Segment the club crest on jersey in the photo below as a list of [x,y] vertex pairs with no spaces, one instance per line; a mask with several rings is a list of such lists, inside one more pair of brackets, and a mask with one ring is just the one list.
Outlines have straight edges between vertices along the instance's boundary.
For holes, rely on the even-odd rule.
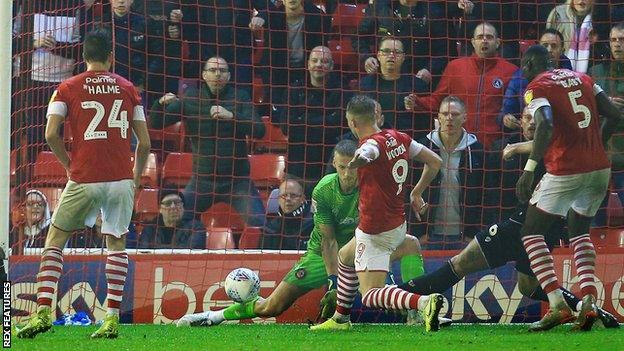
[[524,95],[524,100],[526,105],[529,105],[533,99],[533,93],[532,89],[530,89],[526,91]]
[[298,279],[303,279],[306,275],[306,270],[304,268],[300,268],[295,271],[295,277]]
[[503,87],[503,83],[502,79],[498,78],[497,78],[492,81],[492,86],[497,89],[501,89]]

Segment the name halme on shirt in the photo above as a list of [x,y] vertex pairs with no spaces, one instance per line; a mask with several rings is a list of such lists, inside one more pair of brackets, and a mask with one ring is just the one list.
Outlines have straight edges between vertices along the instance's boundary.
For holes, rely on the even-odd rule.
[[[106,76],[99,76],[95,77],[87,77],[83,86],[83,89],[87,91],[90,94],[120,94],[120,87],[116,83],[116,79],[112,77]],[[92,86],[87,84],[99,84],[102,83],[109,83],[114,85],[96,85]]]

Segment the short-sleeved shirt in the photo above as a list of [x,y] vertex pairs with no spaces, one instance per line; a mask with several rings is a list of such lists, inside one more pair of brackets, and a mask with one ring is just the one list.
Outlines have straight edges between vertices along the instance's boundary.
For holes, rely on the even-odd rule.
[[[365,234],[378,234],[395,228],[401,225],[405,220],[404,194],[405,190],[404,184],[408,177],[410,154],[410,146],[413,140],[410,136],[392,129],[385,129],[360,142],[360,146],[367,142],[374,145],[379,149],[379,157],[367,165],[358,168],[358,178],[360,190],[360,200],[359,204],[360,222],[359,227]],[[419,147],[418,152],[422,149],[422,145],[415,142]]]
[[131,158],[131,144],[132,131],[130,120],[145,120],[141,99],[131,82],[116,74],[103,71],[87,71],[61,83],[52,96],[48,108],[47,115],[59,115],[65,117],[66,125],[70,127],[73,138],[70,159],[70,179],[78,183],[107,182],[133,178]]
[[312,197],[315,226],[311,234],[308,244],[307,250],[318,255],[322,255],[321,248],[322,234],[318,228],[319,223],[333,227],[336,240],[339,248],[343,246],[352,239],[359,220],[358,207],[359,191],[356,190],[349,194],[344,194],[340,187],[338,175],[335,172],[322,178],[316,186],[313,191]]
[[585,74],[565,69],[557,69],[540,74],[529,84],[525,93],[525,100],[532,116],[541,106],[551,106],[553,114],[553,132],[550,144],[544,156],[544,162],[548,173],[555,175],[566,175],[584,173],[602,169],[609,168],[610,164],[600,136],[600,123],[596,100],[595,96],[603,90],[594,84],[592,79]]

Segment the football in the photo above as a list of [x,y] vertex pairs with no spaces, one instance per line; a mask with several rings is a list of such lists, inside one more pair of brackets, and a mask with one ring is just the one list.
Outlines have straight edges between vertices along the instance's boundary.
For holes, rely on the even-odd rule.
[[258,275],[253,271],[247,268],[237,268],[229,273],[225,279],[224,286],[226,293],[232,300],[239,303],[243,303],[251,300],[258,296],[258,294],[260,287],[260,281]]

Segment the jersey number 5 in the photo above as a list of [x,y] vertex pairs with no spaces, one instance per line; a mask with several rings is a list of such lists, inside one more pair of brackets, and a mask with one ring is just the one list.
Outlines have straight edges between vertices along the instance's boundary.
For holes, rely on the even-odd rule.
[[[97,101],[85,101],[80,104],[83,109],[95,109],[95,114],[84,133],[84,140],[108,139],[108,131],[100,131],[96,130],[103,118],[106,112],[104,105]],[[114,101],[108,116],[108,128],[120,128],[121,139],[126,139],[129,126],[127,115],[127,111],[120,111],[123,100],[119,99]]]
[[574,113],[581,113],[584,115],[584,119],[578,122],[579,128],[583,129],[588,127],[590,123],[591,119],[591,112],[587,106],[577,103],[577,99],[582,96],[581,90],[576,90],[568,93],[569,99],[573,109]]
[[403,183],[407,180],[408,170],[409,163],[404,159],[399,159],[393,166],[392,171],[392,175],[394,179],[398,186],[398,189],[395,195],[399,195],[401,192],[403,187]]

